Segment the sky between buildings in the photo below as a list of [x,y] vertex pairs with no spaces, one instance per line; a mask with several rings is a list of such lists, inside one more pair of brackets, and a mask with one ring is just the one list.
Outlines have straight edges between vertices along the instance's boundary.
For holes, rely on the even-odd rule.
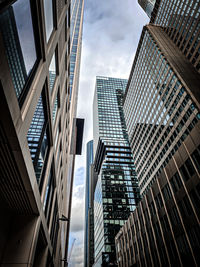
[[72,214],[70,240],[69,249],[74,238],[76,238],[71,257],[69,267],[83,267],[84,235],[84,196],[86,161],[86,146],[87,142],[93,139],[92,107],[96,76],[107,76],[128,79],[140,36],[143,26],[149,22],[149,19],[136,0],[85,0],[85,6],[83,28],[83,36],[81,66],[78,105],[78,113],[76,117],[85,118],[83,146],[82,151],[82,156],[76,156],[75,176],[72,206]]

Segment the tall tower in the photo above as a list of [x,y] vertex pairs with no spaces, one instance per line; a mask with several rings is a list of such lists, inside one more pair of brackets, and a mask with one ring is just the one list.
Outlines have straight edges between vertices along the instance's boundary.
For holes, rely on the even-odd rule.
[[90,196],[91,184],[91,165],[93,162],[93,140],[92,140],[87,143],[86,158],[86,177],[85,196],[85,229],[84,236],[85,234],[84,243],[84,263],[85,267],[89,266],[89,245],[90,247],[89,240],[89,220],[91,204]]
[[[199,73],[200,71],[200,65],[199,36],[200,14],[200,2],[197,0],[185,1],[187,0],[181,1],[180,5],[177,1],[155,0],[156,1],[150,0],[138,0],[139,3],[148,15],[150,18],[150,23],[161,26],[170,38],[184,55],[192,64]],[[149,12],[144,8],[147,6],[147,2],[152,2],[154,7],[153,12]]]
[[[70,91],[70,40],[75,40],[75,35],[70,39],[70,1],[56,1],[48,0],[30,1],[19,0],[15,1],[1,1],[0,20],[0,55],[1,59],[0,70],[0,185],[0,209],[3,216],[0,225],[0,233],[2,237],[0,243],[0,265],[55,266],[67,266],[67,252],[70,220],[71,202],[75,156],[81,152],[83,128],[83,120],[76,118],[78,83],[74,82],[76,86]],[[83,7],[81,3],[81,13],[74,18],[72,25],[78,25],[75,30],[77,35],[77,48],[79,59],[74,62],[76,71],[76,81],[78,81],[80,58],[83,12]]]
[[95,155],[94,166],[98,176],[94,197],[94,266],[116,266],[114,237],[129,216],[130,212],[134,210],[140,197],[135,168],[129,144],[125,121],[123,111],[123,98],[125,90],[127,84],[127,80],[107,77],[97,77],[93,106],[94,112],[93,122],[94,136],[94,151]]
[[156,0],[138,0],[138,2],[146,13],[147,13],[148,17],[151,18],[151,15],[153,11]]
[[[199,221],[200,185],[200,165],[198,160],[200,156],[200,96],[199,92],[200,76],[195,65],[182,52],[179,46],[169,36],[164,27],[150,24],[144,27],[133,64],[128,83],[124,101],[124,110],[132,152],[135,160],[135,164],[142,196],[141,202],[116,237],[117,255],[119,266],[133,265],[150,266],[185,266],[190,265],[197,266],[200,260],[199,255],[200,244],[196,237],[200,235]],[[129,243],[128,247],[123,245],[124,240]],[[173,3],[177,1],[169,1]],[[128,234],[131,230],[132,234]]]

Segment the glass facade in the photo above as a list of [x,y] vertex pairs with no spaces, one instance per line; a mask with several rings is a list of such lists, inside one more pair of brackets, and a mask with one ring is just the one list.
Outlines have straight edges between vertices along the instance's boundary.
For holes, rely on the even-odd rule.
[[150,19],[151,17],[151,13],[152,15],[153,10],[156,0],[138,0],[138,2],[147,14]]
[[54,27],[53,14],[53,4],[52,0],[45,0],[43,1],[44,3],[44,8],[45,22],[46,38],[47,43],[50,37]]
[[69,90],[70,100],[71,102],[72,91],[74,90],[78,91],[76,89],[72,89],[78,87],[79,78],[80,62],[80,56],[81,52],[80,47],[81,49],[82,35],[82,25],[84,1],[82,0],[72,0],[71,2],[71,6],[70,35],[71,44],[70,53],[71,51],[70,58],[70,86]]
[[44,95],[41,95],[38,102],[32,121],[28,132],[27,137],[29,147],[31,155],[37,181],[41,188],[41,177],[42,171],[49,148],[49,138],[46,115],[44,108]]
[[50,92],[52,92],[54,85],[56,77],[56,57],[54,52],[52,59],[51,58],[51,62],[49,68],[49,84]]
[[89,239],[89,233],[90,229],[89,220],[91,204],[90,196],[91,186],[91,173],[90,169],[91,165],[93,162],[93,140],[92,140],[87,143],[86,160],[86,177],[85,196],[85,233],[84,246],[85,244],[84,251],[84,266],[87,267],[89,266],[89,258],[88,260],[89,254],[89,248],[90,244]]
[[[124,107],[130,142],[135,161],[138,178],[142,193],[146,192],[151,186],[161,171],[161,169],[165,166],[200,119],[200,113],[197,107],[183,81],[171,65],[161,50],[151,33],[151,28],[147,26],[143,31],[131,74],[127,91]],[[159,34],[168,37],[160,27]],[[170,38],[168,44],[170,46]]]
[[35,29],[33,29],[32,16],[30,2],[26,0],[17,0],[14,4],[10,6],[6,9],[0,15],[0,29],[2,34],[9,66],[12,79],[18,100],[21,96],[24,88],[29,76],[30,75],[37,60],[37,55],[35,43],[35,39],[34,35]]
[[140,197],[136,173],[131,151],[129,145],[125,121],[123,111],[123,98],[125,90],[127,84],[127,80],[114,78],[102,77],[97,77],[96,82],[96,88],[93,107],[94,109],[94,140],[96,144],[95,152],[95,167],[98,174],[98,179],[95,191],[94,200],[94,244],[95,248],[94,253],[96,267],[103,263],[103,266],[111,266],[116,265],[115,258],[115,246],[114,242],[115,236],[128,217],[131,211],[133,211]]

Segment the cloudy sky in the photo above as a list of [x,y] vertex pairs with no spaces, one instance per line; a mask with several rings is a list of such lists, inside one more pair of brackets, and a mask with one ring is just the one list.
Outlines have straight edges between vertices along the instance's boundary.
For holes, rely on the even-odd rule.
[[82,156],[77,156],[76,160],[75,175],[72,210],[72,215],[70,241],[70,248],[73,238],[77,238],[73,249],[69,266],[72,267],[83,267],[84,235],[84,194],[86,157],[85,153],[86,149],[86,143],[91,140],[93,135],[92,122],[92,107],[95,83],[96,76],[107,76],[121,78],[128,78],[142,29],[143,25],[147,24],[149,20],[145,13],[138,4],[136,0],[85,0],[85,5],[83,31],[83,39],[81,65],[78,105],[78,117],[85,118],[84,136],[83,145]]

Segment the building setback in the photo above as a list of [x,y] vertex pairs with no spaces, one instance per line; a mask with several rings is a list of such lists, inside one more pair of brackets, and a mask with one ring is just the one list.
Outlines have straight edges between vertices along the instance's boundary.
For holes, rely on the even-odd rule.
[[[0,70],[0,200],[0,208],[2,216],[0,224],[0,265],[5,266],[10,265],[43,266],[66,266],[70,219],[73,178],[75,155],[81,153],[83,126],[83,119],[76,119],[77,86],[70,90],[70,46],[70,1],[29,1],[25,0],[9,1],[2,0],[0,6],[0,55],[1,59]],[[79,52],[81,44],[83,5],[81,11],[74,21],[78,20],[80,27],[76,29]],[[78,78],[80,64],[77,64],[75,72]],[[71,42],[76,38],[71,36]]]
[[94,112],[93,122],[94,136],[94,155],[95,153],[94,167],[98,177],[94,195],[94,266],[116,266],[115,241],[115,236],[121,227],[128,218],[130,212],[134,210],[140,198],[134,163],[129,145],[125,121],[124,118],[122,103],[127,80],[107,77],[97,77],[93,106]]

